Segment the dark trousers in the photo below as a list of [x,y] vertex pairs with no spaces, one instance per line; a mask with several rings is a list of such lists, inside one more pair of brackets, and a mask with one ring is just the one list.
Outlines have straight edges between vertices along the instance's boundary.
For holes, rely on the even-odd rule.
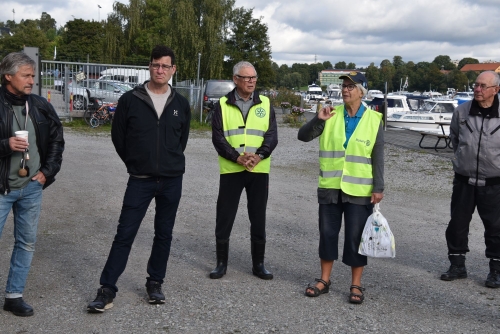
[[455,178],[453,181],[453,189],[451,201],[451,219],[446,230],[446,237],[449,254],[464,254],[469,251],[468,242],[469,227],[472,216],[476,207],[485,229],[484,235],[486,247],[485,255],[488,258],[500,259],[500,185],[484,186],[474,186]]
[[262,242],[266,240],[265,223],[266,225],[266,211],[268,196],[269,173],[253,173],[246,171],[236,173],[225,174],[220,174],[220,182],[216,213],[216,224],[215,235],[217,240],[228,240],[230,236],[236,215],[242,191],[245,189],[247,197],[247,206],[250,224],[251,241]]
[[148,280],[153,280],[162,283],[166,273],[166,269],[170,251],[173,229],[182,190],[182,176],[171,178],[140,178],[130,177],[124,197],[122,209],[116,234],[106,263],[100,279],[100,284],[118,291],[116,282],[125,269],[133,242],[151,201],[155,198],[154,238],[150,257],[147,266]]
[[367,265],[367,257],[358,253],[359,246],[364,227],[368,218],[373,213],[373,205],[359,205],[346,202],[342,203],[340,193],[339,199],[337,204],[319,204],[319,230],[320,234],[319,251],[319,257],[324,260],[330,261],[338,259],[338,248],[339,234],[342,224],[342,216],[344,217],[345,225],[344,230],[345,230],[342,262],[349,266],[359,267]]

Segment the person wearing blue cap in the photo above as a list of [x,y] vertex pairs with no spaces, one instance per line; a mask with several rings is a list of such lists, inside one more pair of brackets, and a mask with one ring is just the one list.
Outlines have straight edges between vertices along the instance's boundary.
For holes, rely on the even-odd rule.
[[352,275],[349,302],[356,304],[363,304],[364,296],[361,281],[363,270],[367,263],[367,257],[358,253],[362,233],[367,219],[373,211],[373,204],[379,203],[383,199],[384,181],[384,143],[382,127],[382,114],[367,108],[362,99],[367,90],[367,79],[362,73],[355,71],[339,77],[343,79],[342,90],[343,104],[335,107],[324,106],[312,120],[299,129],[298,140],[308,142],[319,136],[320,149],[319,156],[320,168],[318,188],[319,218],[319,254],[321,265],[321,276],[308,286],[305,292],[306,296],[315,297],[328,292],[331,284],[330,277],[334,261],[338,259],[338,242],[343,216],[345,223],[345,233],[342,262],[351,267]]

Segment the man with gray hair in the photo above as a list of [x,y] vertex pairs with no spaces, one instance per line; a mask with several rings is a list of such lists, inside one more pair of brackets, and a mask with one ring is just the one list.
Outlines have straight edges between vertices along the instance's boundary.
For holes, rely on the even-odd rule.
[[15,241],[12,253],[6,288],[6,295],[3,309],[19,316],[30,316],[34,314],[33,308],[23,301],[23,294],[34,251],[38,224],[42,200],[42,190],[52,184],[61,167],[64,144],[62,125],[52,105],[43,98],[31,93],[34,82],[36,64],[29,56],[21,52],[7,54],[0,64],[1,86],[0,91],[0,160],[0,236],[11,208],[14,218],[14,233]]
[[451,199],[451,217],[446,232],[449,259],[451,264],[448,271],[441,275],[441,279],[447,281],[466,278],[465,255],[469,252],[468,241],[469,228],[472,216],[476,208],[485,228],[484,236],[486,248],[485,255],[489,259],[489,271],[485,283],[485,287],[500,288],[500,157],[498,153],[500,149],[500,110],[498,93],[500,89],[500,79],[498,74],[492,71],[481,72],[474,84],[474,99],[458,106],[453,113],[450,129],[450,138],[453,146],[454,156],[452,160],[454,172],[453,188]]
[[268,98],[256,93],[257,72],[251,63],[243,61],[236,64],[233,69],[233,80],[236,86],[233,90],[219,100],[216,105],[212,121],[212,141],[219,156],[220,176],[220,184],[216,212],[216,226],[215,230],[217,262],[217,266],[210,274],[210,278],[215,279],[221,278],[226,274],[228,259],[229,239],[236,215],[242,190],[246,190],[248,204],[247,205],[250,223],[252,263],[252,271],[254,275],[266,280],[272,279],[273,275],[264,267],[264,261],[266,238],[266,214],[270,166],[270,155],[278,143],[276,118],[274,110]]

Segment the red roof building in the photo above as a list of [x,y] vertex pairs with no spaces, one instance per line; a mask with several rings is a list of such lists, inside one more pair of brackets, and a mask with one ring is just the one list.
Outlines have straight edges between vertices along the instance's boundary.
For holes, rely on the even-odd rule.
[[462,72],[474,71],[476,72],[491,71],[495,71],[496,73],[500,73],[500,63],[482,63],[478,64],[467,64],[463,66],[460,70]]

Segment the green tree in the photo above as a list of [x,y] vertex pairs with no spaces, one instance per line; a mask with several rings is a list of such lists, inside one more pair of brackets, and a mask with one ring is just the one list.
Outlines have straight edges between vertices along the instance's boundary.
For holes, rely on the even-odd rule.
[[238,62],[244,60],[253,64],[259,76],[258,87],[269,87],[274,80],[274,73],[271,67],[271,49],[268,34],[268,28],[266,24],[262,22],[262,17],[258,18],[253,18],[253,9],[246,9],[242,7],[233,10],[229,27],[231,31],[226,40],[226,58],[224,61],[224,72],[227,77],[232,77],[232,67]]
[[436,56],[432,63],[436,64],[438,68],[438,69],[451,70],[455,69],[457,67],[451,62],[451,58],[449,56],[445,55]]
[[387,82],[387,87],[388,91],[393,91],[395,88],[393,83],[393,79],[395,74],[395,69],[392,63],[387,59],[386,59],[381,62],[380,67],[380,78],[383,83]]
[[[100,62],[102,58],[104,35],[104,30],[101,24],[95,21],[85,21],[81,19],[77,19],[67,22],[66,27],[67,28],[62,35],[62,45],[58,46],[58,60],[83,62],[87,60],[87,54],[90,62]],[[53,55],[53,50],[50,51]]]
[[348,64],[347,63],[346,69],[354,69],[352,70],[356,69],[356,64],[351,62]]
[[334,66],[335,69],[346,69],[347,67],[346,63],[343,61],[339,61],[341,62],[337,62]]
[[333,69],[333,66],[330,61],[324,61],[323,64],[324,69]]
[[301,86],[302,86],[314,83],[312,81],[308,81],[310,80],[309,73],[309,65],[305,63],[293,63],[290,71],[300,73],[301,77],[302,77]]
[[25,46],[34,47],[38,47],[43,60],[44,59],[53,59],[48,57],[50,53],[50,47],[49,42],[43,31],[40,30],[36,21],[34,20],[23,20],[12,30],[13,34],[12,36],[7,35],[2,38],[2,45],[3,45],[1,53],[2,58],[10,52],[15,52],[22,51]]
[[460,70],[461,68],[467,64],[479,64],[479,62],[478,60],[474,58],[466,57],[459,61],[457,68]]
[[368,81],[368,88],[371,89],[376,89],[383,90],[384,88],[384,83],[380,80],[380,76],[379,69],[375,66],[373,62],[366,68],[365,73],[366,77]]
[[457,69],[450,71],[447,76],[447,83],[448,87],[452,87],[456,89],[457,91],[461,91],[465,89],[465,92],[468,83],[468,79],[466,75],[464,73]]
[[319,85],[318,77],[319,79],[319,72],[323,70],[324,70],[324,68],[323,64],[319,63],[315,63],[308,66],[309,68],[309,77],[308,81],[311,82],[317,82]]

